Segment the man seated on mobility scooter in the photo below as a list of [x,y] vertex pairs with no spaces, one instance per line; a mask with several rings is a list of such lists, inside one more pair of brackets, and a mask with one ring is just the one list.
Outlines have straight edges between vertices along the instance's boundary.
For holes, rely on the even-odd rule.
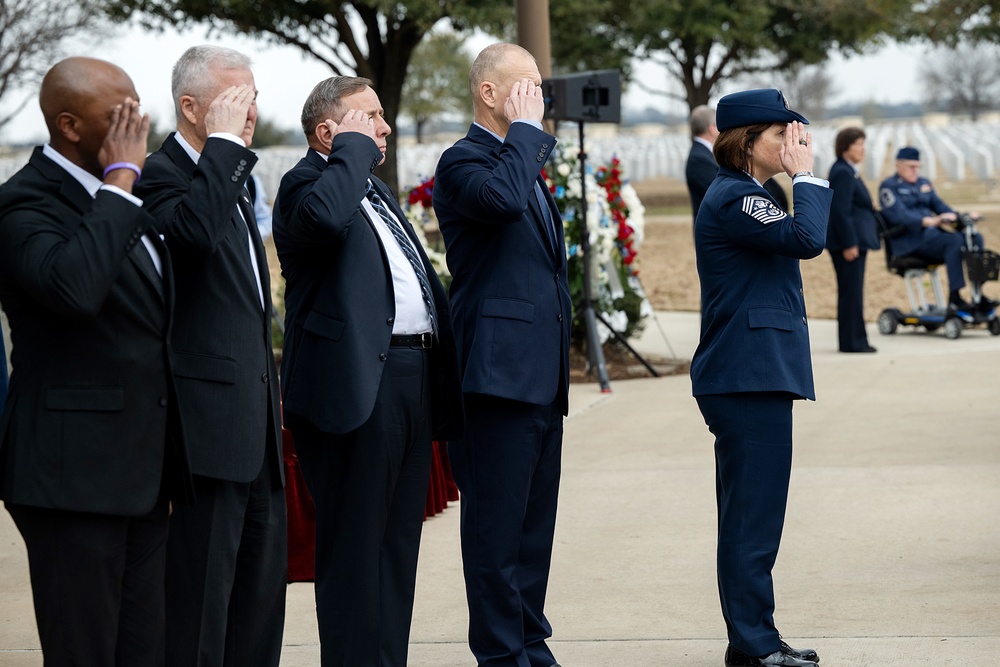
[[998,303],[984,297],[977,289],[971,304],[962,298],[960,291],[966,283],[963,267],[963,255],[966,250],[983,251],[983,237],[971,227],[967,233],[956,233],[979,218],[979,214],[974,212],[962,218],[936,194],[930,181],[920,176],[920,153],[915,147],[902,147],[896,154],[896,173],[882,182],[879,194],[882,215],[888,227],[901,229],[892,237],[892,247],[895,257],[917,256],[932,262],[943,262],[946,266],[949,289],[949,309],[956,311],[992,310]]

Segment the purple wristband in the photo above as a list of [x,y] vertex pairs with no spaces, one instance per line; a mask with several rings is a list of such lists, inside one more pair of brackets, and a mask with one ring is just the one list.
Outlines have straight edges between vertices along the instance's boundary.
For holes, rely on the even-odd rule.
[[103,173],[103,177],[106,178],[110,172],[120,169],[128,169],[132,171],[136,174],[136,182],[138,182],[141,177],[141,169],[137,164],[130,162],[116,162],[105,168]]

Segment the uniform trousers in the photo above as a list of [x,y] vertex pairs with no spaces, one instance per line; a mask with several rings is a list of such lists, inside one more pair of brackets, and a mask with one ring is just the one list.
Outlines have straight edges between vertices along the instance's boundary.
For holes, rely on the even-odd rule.
[[[949,290],[954,291],[964,287],[966,283],[964,274],[963,255],[966,237],[964,233],[946,232],[934,227],[922,229],[921,241],[914,253],[929,260],[937,262],[945,261]],[[983,246],[983,240],[981,234],[975,234],[973,239],[981,250]]]
[[278,472],[277,450],[269,435],[261,471],[254,481],[243,483],[194,475],[195,503],[192,507],[173,507],[167,551],[167,664],[172,667],[277,667],[282,647],[287,581],[287,522],[284,491]]
[[430,351],[415,347],[389,347],[372,415],[359,428],[344,434],[323,433],[303,419],[289,415],[285,422],[293,435],[301,469],[316,508],[316,574],[315,593],[323,667],[406,667],[417,563],[432,457],[431,438]]
[[859,250],[858,256],[852,261],[847,261],[843,256],[842,250],[830,250],[831,259],[836,273],[838,289],[838,336],[839,350],[845,352],[862,351],[869,347],[869,343],[864,321],[863,291],[867,250]]
[[554,535],[561,464],[563,425],[562,405],[558,402],[542,406],[488,396],[466,394],[466,438],[448,443],[453,475],[461,494],[461,537],[464,573],[470,618],[469,645],[481,667],[549,667],[556,662],[545,641],[553,633],[544,611]]
[[792,394],[781,392],[756,392],[697,396],[697,402],[711,433],[715,435],[716,487],[718,510],[717,573],[721,604],[730,645],[751,657],[767,655],[779,649],[780,638],[774,622],[774,592],[771,572],[778,552],[784,520],[792,460]]
[[168,520],[168,503],[161,499],[148,514],[138,517],[112,516],[41,508],[5,503],[26,544],[37,627],[46,667],[85,665],[129,667],[135,665],[154,667],[163,666],[165,657],[164,616],[164,575]]

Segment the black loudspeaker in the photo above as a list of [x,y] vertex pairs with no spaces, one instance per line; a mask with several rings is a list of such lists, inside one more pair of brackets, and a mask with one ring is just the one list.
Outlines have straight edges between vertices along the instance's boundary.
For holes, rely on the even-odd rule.
[[621,117],[621,83],[619,70],[597,70],[577,74],[554,77],[543,80],[542,86],[546,104],[545,119],[560,120],[584,122],[618,123]]

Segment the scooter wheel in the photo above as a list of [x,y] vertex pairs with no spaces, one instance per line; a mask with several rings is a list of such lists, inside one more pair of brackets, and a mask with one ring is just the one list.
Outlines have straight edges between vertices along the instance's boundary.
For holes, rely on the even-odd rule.
[[882,311],[878,318],[877,325],[879,333],[885,335],[890,335],[896,333],[898,322],[893,310],[887,309]]
[[961,336],[963,328],[963,322],[958,318],[953,317],[946,320],[944,324],[944,331],[946,338],[953,340],[957,339]]
[[1000,335],[1000,318],[994,318],[989,321],[988,329],[991,334],[995,336]]

